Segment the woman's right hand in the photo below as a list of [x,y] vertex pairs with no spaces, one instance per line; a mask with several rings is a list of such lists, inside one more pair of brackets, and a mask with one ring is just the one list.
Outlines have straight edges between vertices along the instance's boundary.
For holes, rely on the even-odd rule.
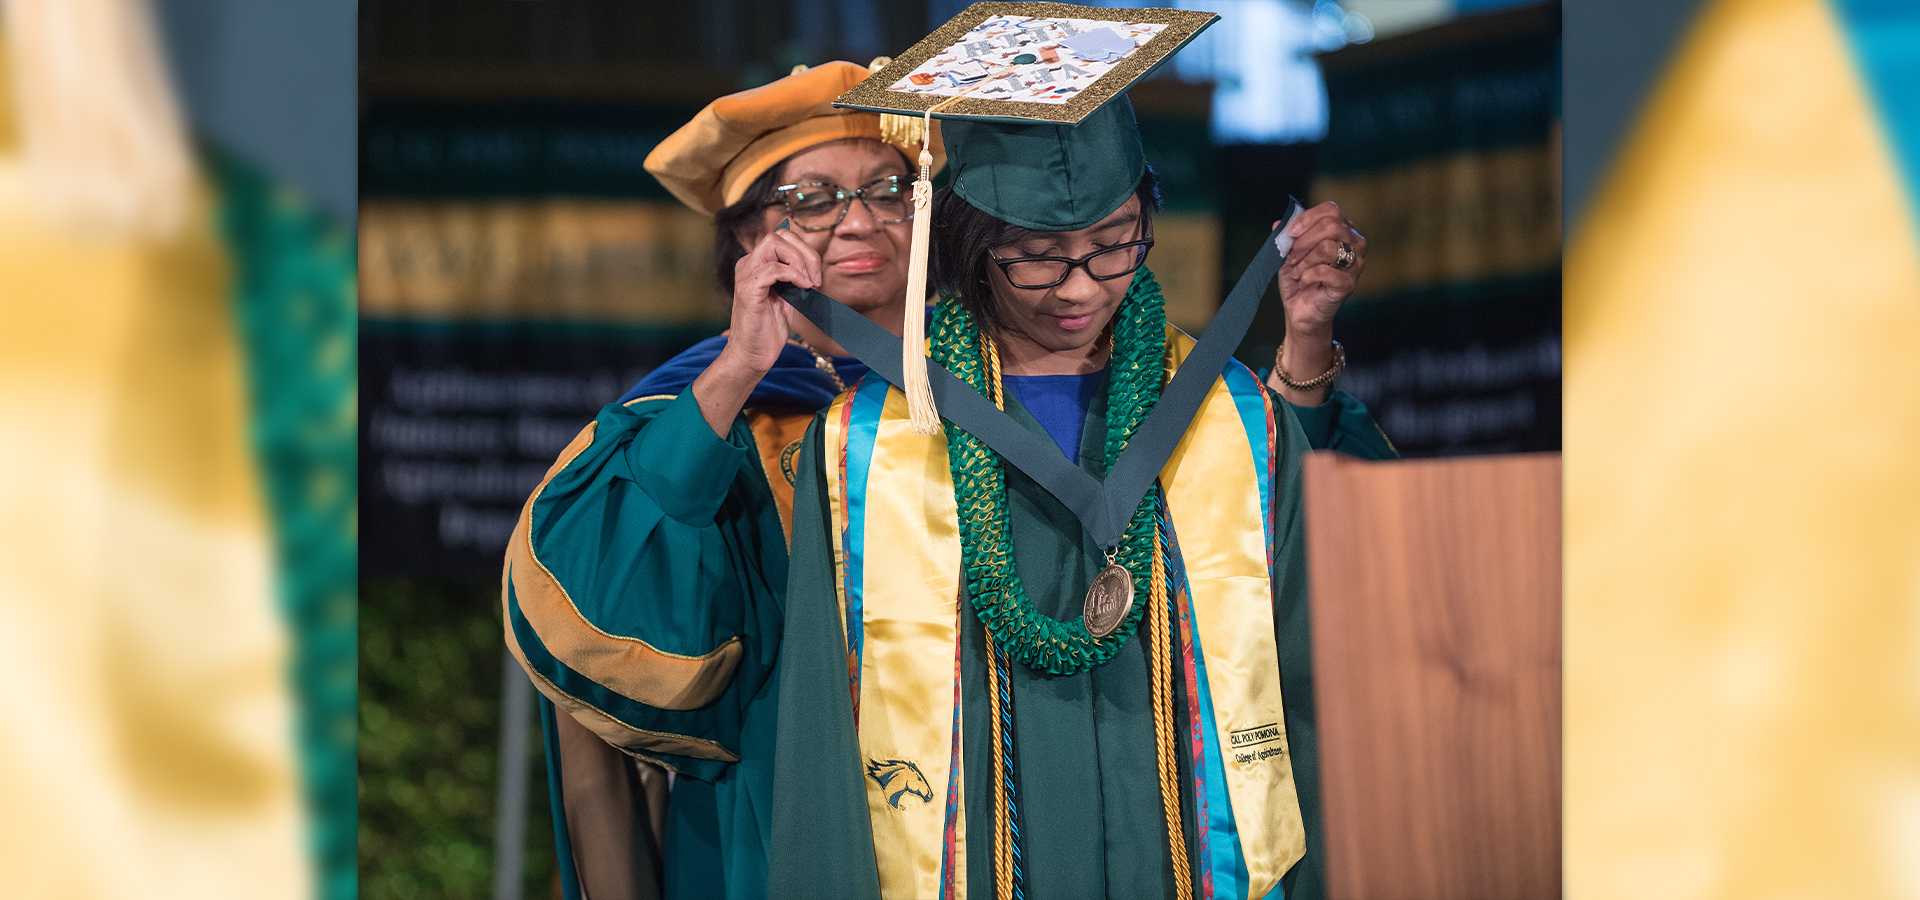
[[692,389],[706,421],[719,437],[724,438],[755,387],[777,361],[791,332],[793,309],[773,290],[776,283],[785,282],[804,288],[817,288],[822,282],[821,255],[790,229],[781,226],[765,236],[737,263],[728,343],[711,365],[693,382]]
[[794,310],[773,290],[776,283],[785,282],[803,288],[817,288],[822,282],[822,261],[819,253],[792,230],[781,226],[763,237],[753,250],[736,263],[729,341],[723,354],[732,353],[752,371],[756,382],[769,370],[778,358],[792,330],[791,325]]

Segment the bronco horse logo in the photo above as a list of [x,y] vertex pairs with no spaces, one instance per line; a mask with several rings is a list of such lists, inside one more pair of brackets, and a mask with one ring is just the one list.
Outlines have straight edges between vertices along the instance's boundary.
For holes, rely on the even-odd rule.
[[902,809],[901,803],[908,794],[929,803],[934,799],[930,784],[912,761],[898,759],[869,760],[865,772],[887,793],[888,804],[895,809]]

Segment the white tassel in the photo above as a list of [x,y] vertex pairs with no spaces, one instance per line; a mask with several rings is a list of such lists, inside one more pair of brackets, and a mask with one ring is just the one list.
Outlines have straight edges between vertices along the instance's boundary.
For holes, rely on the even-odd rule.
[[[911,426],[915,433],[933,435],[940,431],[940,419],[930,387],[926,353],[925,305],[929,245],[930,241],[932,157],[924,136],[919,159],[919,175],[913,186],[912,201],[915,209],[903,325],[902,346],[903,391],[906,395]],[[931,135],[930,110],[927,115],[926,136]]]

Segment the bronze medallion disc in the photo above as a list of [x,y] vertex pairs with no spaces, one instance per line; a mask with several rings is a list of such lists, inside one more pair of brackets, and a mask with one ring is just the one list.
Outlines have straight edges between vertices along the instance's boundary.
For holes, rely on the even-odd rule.
[[1085,628],[1095,639],[1103,639],[1114,633],[1127,616],[1134,602],[1133,578],[1129,570],[1122,566],[1109,563],[1095,578],[1089,588],[1085,599],[1083,615]]

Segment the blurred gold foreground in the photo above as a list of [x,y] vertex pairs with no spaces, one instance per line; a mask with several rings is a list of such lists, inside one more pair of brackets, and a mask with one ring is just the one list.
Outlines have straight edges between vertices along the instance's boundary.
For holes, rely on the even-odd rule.
[[[0,39],[0,858],[0,898],[266,898],[306,896],[310,890],[296,787],[283,629],[273,607],[264,509],[244,438],[242,376],[230,310],[226,255],[213,230],[205,190],[189,179],[185,206],[130,229],[88,231],[72,209],[49,205],[44,159],[32,160],[16,90],[19,57]],[[27,16],[60,7],[85,29],[139,7],[124,0],[10,0],[0,29],[32,25]],[[138,163],[185,150],[134,143],[118,148]],[[81,199],[117,194],[109,171],[105,181],[78,182]],[[66,126],[85,125],[85,111],[66,104]]]
[[1574,900],[1701,898],[1920,898],[1920,255],[1906,195],[1830,9],[1818,0],[1720,0],[1706,9],[1571,249],[1566,284],[1567,681],[1566,879]]

